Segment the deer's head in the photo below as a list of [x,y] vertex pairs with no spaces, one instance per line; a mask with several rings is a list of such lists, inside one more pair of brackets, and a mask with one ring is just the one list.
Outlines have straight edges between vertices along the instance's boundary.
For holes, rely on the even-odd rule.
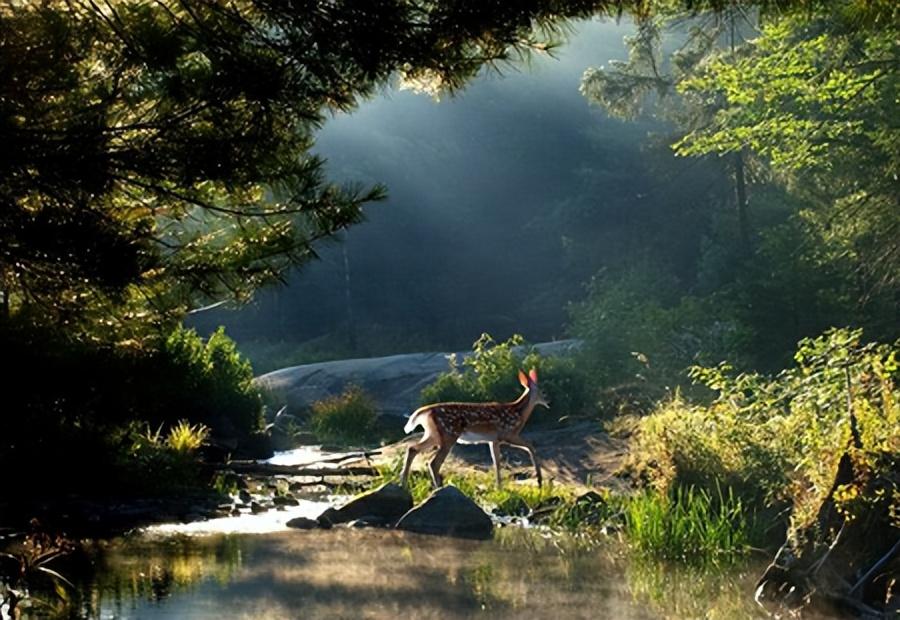
[[542,405],[548,409],[550,404],[538,385],[538,378],[536,369],[532,368],[527,376],[521,369],[518,374],[519,383],[529,392],[529,399],[536,405]]

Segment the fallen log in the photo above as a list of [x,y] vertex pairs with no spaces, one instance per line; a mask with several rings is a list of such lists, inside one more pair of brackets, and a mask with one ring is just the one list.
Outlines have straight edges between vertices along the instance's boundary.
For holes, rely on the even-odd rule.
[[221,468],[225,470],[230,470],[236,473],[264,475],[268,476],[279,475],[320,477],[333,476],[378,476],[380,471],[370,466],[317,467],[282,465],[271,464],[254,461],[232,461]]
[[381,455],[381,450],[370,450],[372,451],[355,452],[333,457],[319,459],[304,464],[303,466],[309,466],[324,463],[338,463],[350,460],[368,460],[370,456]]

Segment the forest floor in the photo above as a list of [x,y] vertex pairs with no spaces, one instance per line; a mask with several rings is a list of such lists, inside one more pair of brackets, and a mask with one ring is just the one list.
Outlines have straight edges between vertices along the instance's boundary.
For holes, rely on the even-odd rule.
[[[615,490],[623,489],[629,483],[621,476],[621,470],[627,456],[628,440],[613,437],[603,431],[598,421],[574,421],[560,428],[526,430],[522,435],[533,443],[545,480],[577,487],[605,487]],[[441,471],[463,471],[473,468],[489,472],[493,469],[487,444],[470,445],[456,444]],[[534,481],[534,471],[527,454],[522,450],[505,445],[501,448],[502,460],[501,471],[504,476],[509,476],[511,471],[514,479],[524,481]],[[407,446],[421,438],[420,432],[383,447],[380,454],[372,458],[374,465],[390,463],[403,456]],[[416,458],[413,469],[424,468],[431,455],[427,454]]]

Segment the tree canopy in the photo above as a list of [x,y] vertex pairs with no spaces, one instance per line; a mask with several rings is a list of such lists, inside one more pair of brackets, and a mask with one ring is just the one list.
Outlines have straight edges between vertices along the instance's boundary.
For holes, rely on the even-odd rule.
[[502,63],[551,46],[563,20],[621,8],[619,2],[439,3],[395,0],[382,2],[159,1],[96,2],[59,0],[39,3],[12,3],[0,8],[0,195],[0,285],[4,310],[65,326],[126,334],[131,327],[182,316],[187,309],[228,298],[245,299],[252,290],[315,255],[315,242],[361,219],[361,205],[384,196],[382,187],[338,186],[326,180],[322,160],[310,154],[316,131],[329,113],[349,109],[395,76],[424,89],[457,90],[485,64]]

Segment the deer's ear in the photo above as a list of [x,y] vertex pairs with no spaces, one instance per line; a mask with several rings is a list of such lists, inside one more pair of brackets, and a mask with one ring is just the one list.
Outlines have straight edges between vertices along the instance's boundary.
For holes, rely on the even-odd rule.
[[518,379],[520,383],[524,388],[528,388],[529,384],[528,379],[525,374],[522,370],[519,370],[518,375]]
[[536,384],[538,381],[538,377],[537,372],[535,368],[532,368],[529,373],[529,377],[531,381],[531,382]]

